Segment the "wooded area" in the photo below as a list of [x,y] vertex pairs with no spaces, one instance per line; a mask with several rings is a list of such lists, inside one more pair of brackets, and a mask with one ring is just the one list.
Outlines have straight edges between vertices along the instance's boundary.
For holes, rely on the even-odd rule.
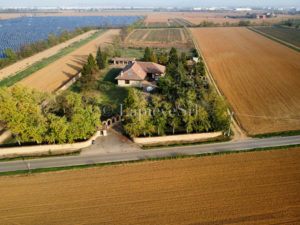
[[[217,131],[221,131],[228,132],[230,125],[230,119],[227,113],[227,106],[223,98],[218,96],[215,91],[207,82],[205,78],[205,71],[203,61],[195,62],[189,67],[184,53],[179,57],[175,48],[172,48],[167,57],[167,66],[166,75],[159,79],[156,93],[146,97],[142,92],[136,89],[129,90],[129,96],[124,100],[125,114],[124,128],[127,133],[132,136],[146,136],[182,133]],[[146,47],[144,60],[151,60],[151,50]]]
[[44,93],[37,90],[17,85],[10,89],[5,87],[0,89],[0,121],[4,124],[6,128],[10,130],[18,143],[35,143],[39,144],[46,143],[72,143],[76,141],[88,139],[97,129],[101,127],[101,123],[100,119],[101,113],[99,108],[93,97],[66,91],[62,94],[58,96],[54,96],[48,93]]

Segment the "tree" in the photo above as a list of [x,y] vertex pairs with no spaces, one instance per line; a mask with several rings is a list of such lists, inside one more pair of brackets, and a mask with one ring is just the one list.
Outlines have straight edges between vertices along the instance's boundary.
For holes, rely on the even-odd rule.
[[151,62],[151,58],[152,54],[151,49],[148,47],[145,48],[144,56],[143,60],[147,62]]
[[96,58],[96,61],[99,69],[104,69],[106,66],[106,54],[103,52],[102,52],[100,47],[98,47]]
[[218,96],[217,95],[216,93],[212,92],[211,92],[209,97],[210,99],[210,112],[211,120],[210,118],[212,129],[218,131],[228,131],[228,130],[230,126],[230,116],[227,112],[227,106],[226,102],[222,97]]
[[17,59],[17,54],[14,52],[13,51],[11,48],[7,48],[5,51],[5,53],[8,59],[12,61],[16,61]]
[[153,125],[156,129],[158,135],[164,135],[167,123],[167,115],[164,111],[164,109],[163,107],[165,103],[161,100],[161,96],[155,95],[153,95],[151,99],[152,106],[153,112],[153,117],[151,123],[152,121]]
[[88,58],[87,63],[83,65],[82,74],[82,75],[79,80],[79,86],[83,92],[86,92],[91,90],[97,88],[98,85],[97,82],[95,75],[97,73],[98,69],[96,62],[92,54],[89,54]]
[[87,61],[88,68],[89,66],[93,72],[95,70],[97,69],[97,64],[95,59],[92,54],[89,54]]
[[177,49],[173,47],[172,47],[169,54],[169,59],[168,64],[175,64],[177,67],[179,63],[179,58],[177,53]]
[[99,106],[84,102],[82,95],[70,92],[66,92],[61,95],[55,97],[35,90],[18,85],[17,85],[10,89],[6,88],[0,88],[0,122],[4,124],[12,133],[20,144],[28,142],[45,143],[58,143],[73,142],[76,140],[86,139],[94,133],[96,128],[101,128],[100,115],[101,117]]
[[57,44],[57,42],[56,38],[54,34],[49,34],[48,37],[48,42],[49,46],[53,46]]
[[152,53],[151,57],[150,61],[151,59],[151,62],[158,63],[158,59],[156,54],[154,53]]
[[43,116],[41,108],[39,105],[44,100],[44,96],[36,91],[28,88],[24,88],[21,86],[17,85],[12,88],[13,89],[3,88],[0,89],[0,119],[18,140],[19,144],[22,142],[32,142],[41,143],[46,132],[46,121]]
[[148,107],[147,106],[147,101],[142,93],[138,90],[132,87],[129,91],[128,96],[124,101],[124,109],[126,117],[125,118],[124,125],[124,129],[126,133],[132,136],[150,135],[155,131],[154,127],[151,122],[151,112],[150,112]]
[[167,53],[161,53],[158,58],[159,65],[160,64],[165,65],[167,65],[168,61],[168,57]]

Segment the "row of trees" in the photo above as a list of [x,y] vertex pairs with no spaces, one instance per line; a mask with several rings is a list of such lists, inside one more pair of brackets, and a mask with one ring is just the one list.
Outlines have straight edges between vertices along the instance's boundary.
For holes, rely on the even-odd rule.
[[33,55],[46,49],[58,44],[66,41],[92,29],[94,29],[91,27],[86,27],[82,28],[77,28],[70,32],[66,30],[64,30],[58,35],[53,34],[49,34],[47,40],[40,40],[34,43],[27,43],[21,46],[19,51],[16,52],[9,48],[5,50],[5,53],[7,57],[5,58],[0,59],[0,69],[17,61]]
[[110,55],[109,56],[110,53],[106,50],[102,51],[100,47],[98,47],[96,56],[96,60],[92,54],[89,54],[87,61],[87,63],[83,65],[82,71],[82,75],[80,78],[78,83],[80,88],[82,92],[87,92],[97,88],[98,86],[97,77],[99,73],[99,70],[103,69],[106,67],[107,63],[107,59]]
[[[180,56],[178,55],[177,50],[176,48],[172,48],[169,53],[165,51],[162,51],[156,52],[152,49],[148,47],[146,47],[144,51],[143,61],[149,62],[153,62],[158,63],[162,65],[168,65],[170,61],[174,61],[174,62],[177,66],[179,62],[183,63],[185,66],[187,63],[187,59],[190,58],[188,59],[192,58],[189,56],[184,52],[181,53]],[[198,56],[198,54],[193,51],[193,56]]]
[[33,89],[17,85],[10,89],[8,88],[0,88],[0,122],[4,124],[12,133],[15,137],[19,144],[28,142],[43,143],[71,143],[78,140],[84,140],[89,138],[94,133],[96,129],[101,127],[101,123],[100,119],[101,113],[99,108],[93,97],[86,96],[71,92],[65,92],[61,95],[57,96],[53,96]]
[[177,51],[174,47],[170,52],[168,56],[166,75],[159,79],[157,93],[153,94],[146,98],[142,92],[136,89],[131,89],[127,98],[125,99],[124,106],[125,119],[124,128],[129,135],[138,136],[162,135],[172,133],[180,133],[184,132],[189,133],[196,132],[219,131],[223,130],[227,132],[230,126],[230,117],[227,113],[227,105],[223,98],[217,95],[213,89],[208,84],[205,78],[205,70],[203,62],[195,62],[189,70],[184,67],[185,59],[178,56]]
[[[252,23],[248,20],[241,20],[235,23],[231,23],[227,21],[222,23],[223,24],[219,23],[215,23],[212,21],[207,21],[205,20],[201,22],[196,26],[199,27],[218,27],[223,26],[227,27],[244,26],[250,26],[251,24]],[[252,24],[255,25],[255,23]]]

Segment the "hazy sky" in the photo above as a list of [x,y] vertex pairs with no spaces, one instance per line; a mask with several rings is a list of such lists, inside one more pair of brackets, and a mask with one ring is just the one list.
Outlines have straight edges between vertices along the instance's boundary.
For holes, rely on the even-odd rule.
[[146,7],[144,6],[159,7],[210,7],[214,6],[218,7],[225,6],[263,6],[286,7],[292,7],[290,6],[300,7],[300,0],[0,0],[0,7],[41,7],[46,6],[50,7],[63,6],[78,6],[82,7],[87,6],[87,7],[108,6],[120,7],[129,6]]

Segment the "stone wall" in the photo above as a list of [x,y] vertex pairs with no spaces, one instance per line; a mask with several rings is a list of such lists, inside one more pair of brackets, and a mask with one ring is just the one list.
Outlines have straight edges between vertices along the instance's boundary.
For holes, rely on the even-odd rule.
[[171,135],[167,136],[151,137],[144,137],[132,138],[135,143],[144,146],[149,146],[170,145],[175,144],[192,143],[203,142],[205,141],[222,139],[224,137],[223,136],[222,132],[213,132],[209,133],[201,133],[191,134]]
[[72,152],[88,147],[93,143],[91,142],[97,138],[98,137],[103,135],[100,131],[97,131],[89,140],[82,142],[75,143],[71,144],[67,144],[47,145],[25,146],[11,147],[4,148],[0,148],[0,158],[8,158],[25,156],[40,155],[49,154],[49,152],[54,153],[59,153]]

